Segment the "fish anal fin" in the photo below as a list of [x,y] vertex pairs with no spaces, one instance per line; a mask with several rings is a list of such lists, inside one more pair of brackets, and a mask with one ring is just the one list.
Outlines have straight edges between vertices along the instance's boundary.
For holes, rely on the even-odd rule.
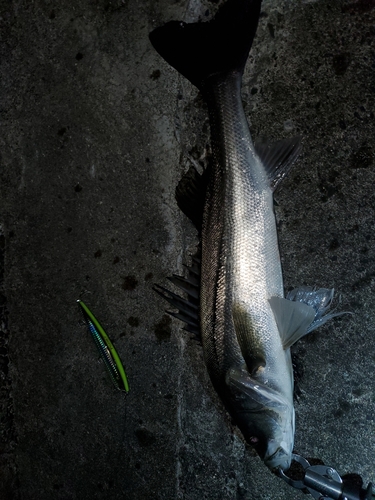
[[273,312],[284,349],[290,348],[295,342],[308,333],[308,329],[315,317],[315,311],[313,307],[301,302],[296,302],[280,297],[275,296],[268,299]]
[[263,142],[255,144],[255,149],[267,172],[272,190],[274,191],[287,174],[300,153],[301,149],[301,138],[298,136],[292,138],[281,140],[271,144],[267,142]]

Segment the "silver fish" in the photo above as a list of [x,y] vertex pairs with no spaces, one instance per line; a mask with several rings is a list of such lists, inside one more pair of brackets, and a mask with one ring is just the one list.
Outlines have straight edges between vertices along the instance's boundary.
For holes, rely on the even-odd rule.
[[[270,147],[264,144],[254,147],[241,100],[241,81],[244,68],[257,26],[261,4],[261,0],[228,0],[211,22],[188,24],[172,21],[150,33],[151,43],[164,59],[199,88],[208,105],[213,159],[212,164],[201,176],[191,168],[175,190],[178,204],[197,226],[201,233],[201,279],[196,278],[196,261],[187,278],[176,276],[170,279],[189,295],[186,300],[158,285],[155,289],[180,311],[173,315],[186,322],[188,331],[201,334],[205,362],[213,385],[248,443],[252,445],[269,468],[287,470],[290,466],[294,440],[293,375],[290,346],[298,339],[335,315],[325,314],[332,300],[333,290],[304,287],[293,290],[285,299],[273,204],[273,191],[297,157],[300,149],[299,137],[281,141]],[[203,218],[199,219],[200,207],[203,211]]]

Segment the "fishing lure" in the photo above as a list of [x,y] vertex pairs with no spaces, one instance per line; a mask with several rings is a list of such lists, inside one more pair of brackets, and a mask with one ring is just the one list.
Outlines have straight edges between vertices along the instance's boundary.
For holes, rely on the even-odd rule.
[[103,328],[90,310],[83,301],[77,299],[77,302],[80,307],[89,330],[92,336],[101,357],[109,373],[113,383],[117,389],[127,392],[129,391],[129,386],[126,374],[124,368],[116,350]]

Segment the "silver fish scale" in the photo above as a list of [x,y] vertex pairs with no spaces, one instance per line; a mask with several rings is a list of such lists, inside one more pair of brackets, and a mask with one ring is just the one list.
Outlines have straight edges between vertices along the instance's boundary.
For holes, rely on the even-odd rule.
[[[292,374],[289,352],[284,352],[273,314],[268,301],[271,296],[283,297],[283,285],[271,189],[267,174],[255,151],[242,105],[240,91],[240,75],[234,72],[229,78],[212,80],[206,84],[205,95],[209,109],[214,164],[208,186],[203,219],[202,234],[201,326],[204,355],[208,370],[216,389],[225,400],[227,371],[232,367],[243,368],[247,359],[251,360],[255,352],[264,357],[267,366],[257,376],[259,381],[278,391],[292,402]],[[235,311],[242,311],[247,328],[235,328],[234,320]]]

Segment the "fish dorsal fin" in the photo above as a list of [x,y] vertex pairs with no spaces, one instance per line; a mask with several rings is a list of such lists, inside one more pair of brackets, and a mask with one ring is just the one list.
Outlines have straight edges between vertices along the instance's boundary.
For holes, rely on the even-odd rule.
[[185,330],[194,334],[199,341],[200,337],[200,317],[199,313],[200,291],[200,271],[201,249],[199,245],[197,251],[192,257],[192,261],[191,266],[185,266],[188,271],[188,277],[174,275],[168,279],[175,285],[187,294],[187,298],[182,297],[162,286],[155,284],[152,289],[179,311],[176,312],[172,311],[165,311],[170,315],[186,323]]
[[190,219],[199,231],[200,231],[202,225],[203,211],[207,185],[207,180],[209,167],[201,174],[197,171],[195,167],[191,166],[187,172],[183,175],[176,188],[175,195],[177,203],[182,212]]
[[255,145],[255,149],[267,172],[273,192],[287,174],[300,153],[301,149],[301,138],[297,136],[293,138],[281,140],[271,144],[264,142],[259,143]]
[[310,325],[313,321],[315,316],[315,312],[314,308],[301,302],[296,302],[280,297],[273,296],[269,300],[277,325],[283,345],[284,349],[288,349],[298,340],[307,333]]
[[249,373],[253,375],[262,367],[266,367],[265,355],[264,351],[260,345],[252,342],[251,349],[250,346],[249,339],[254,331],[254,325],[251,319],[251,317],[246,310],[244,306],[239,303],[234,303],[233,306],[232,313],[235,330],[238,342],[239,343],[242,355],[246,363]]

